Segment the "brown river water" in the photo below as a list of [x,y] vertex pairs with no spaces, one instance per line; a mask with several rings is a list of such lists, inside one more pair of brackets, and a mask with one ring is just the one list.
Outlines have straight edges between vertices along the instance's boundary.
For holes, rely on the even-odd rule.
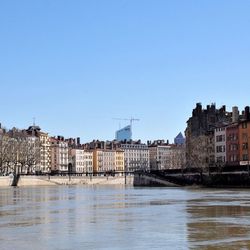
[[110,249],[206,249],[210,250],[219,249],[250,249],[250,189],[206,189],[190,188],[186,189],[180,188],[127,188],[119,186],[57,186],[51,187],[0,188],[0,249]]

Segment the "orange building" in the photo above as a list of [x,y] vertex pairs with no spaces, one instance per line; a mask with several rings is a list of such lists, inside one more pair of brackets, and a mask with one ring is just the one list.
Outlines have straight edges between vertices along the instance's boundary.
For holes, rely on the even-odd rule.
[[240,165],[248,165],[250,160],[250,121],[246,120],[239,123],[239,145],[240,161]]

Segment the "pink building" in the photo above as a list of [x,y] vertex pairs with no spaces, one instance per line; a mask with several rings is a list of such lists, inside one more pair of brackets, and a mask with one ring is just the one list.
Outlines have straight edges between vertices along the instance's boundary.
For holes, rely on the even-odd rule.
[[239,127],[238,123],[237,123],[227,126],[226,131],[226,138],[227,138],[226,142],[227,160],[226,158],[227,165],[239,165],[240,156],[239,145]]

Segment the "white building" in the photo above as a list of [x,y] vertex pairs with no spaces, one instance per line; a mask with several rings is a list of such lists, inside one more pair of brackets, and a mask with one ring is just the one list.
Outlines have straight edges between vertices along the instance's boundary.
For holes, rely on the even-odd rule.
[[215,163],[225,163],[226,161],[226,127],[219,127],[221,128],[216,128],[214,133],[215,149]]
[[154,146],[149,146],[150,164],[150,169],[155,170],[161,170],[168,169],[170,168],[171,160],[171,154],[172,154],[170,145],[152,145]]
[[[35,166],[29,167],[28,172],[31,172],[40,171],[45,173],[50,171],[51,167],[51,144],[49,134],[41,131],[40,127],[34,124],[31,126],[26,130],[28,138],[29,138],[30,146],[35,146],[35,148],[31,147],[32,148],[28,150],[31,151],[35,150],[35,151],[28,155],[32,155],[35,156],[33,164],[29,164]],[[37,156],[37,150],[40,151]],[[40,150],[37,149],[39,146]]]
[[54,171],[67,172],[68,170],[69,159],[68,154],[68,144],[64,139],[63,137],[58,136],[58,138],[53,138],[55,137],[50,138],[51,144],[51,170]]
[[49,172],[51,167],[51,146],[50,139],[48,133],[40,132],[39,131],[40,149],[40,165],[37,170],[39,170],[43,172]]
[[82,150],[84,149],[71,149],[70,152],[70,157],[72,165],[72,172],[81,173],[92,173],[93,171],[93,152]]
[[140,141],[138,142],[134,142],[124,143],[120,144],[120,150],[121,148],[124,152],[124,163],[125,171],[132,171],[145,170],[143,171],[149,170],[149,150],[147,145],[145,144],[140,143]]

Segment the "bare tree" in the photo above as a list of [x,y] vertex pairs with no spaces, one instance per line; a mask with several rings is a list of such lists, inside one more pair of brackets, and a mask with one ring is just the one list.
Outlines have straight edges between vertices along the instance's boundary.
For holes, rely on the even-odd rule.
[[27,173],[33,172],[38,164],[40,163],[40,159],[41,155],[40,154],[40,150],[41,144],[39,138],[35,137],[30,137],[28,138],[27,149],[27,155],[26,164],[27,170],[26,168]]
[[10,172],[10,171],[16,174],[18,173],[17,165],[18,165],[17,141],[15,138],[11,138],[11,136],[8,140],[7,149],[6,147],[7,153],[5,161],[5,165],[7,169],[8,172]]
[[210,144],[212,143],[209,136],[203,135],[199,135],[201,136],[197,136],[190,138],[188,145],[187,154],[187,166],[192,168],[196,168],[201,169],[199,170],[203,172],[205,170],[209,169],[210,155],[210,149],[211,145]]
[[20,137],[16,139],[16,143],[17,159],[17,165],[18,171],[16,172],[21,173],[22,173],[26,170],[25,169],[27,162],[27,157],[29,152],[28,151],[28,143],[26,135],[21,135]]
[[184,144],[179,146],[177,145],[171,147],[169,158],[169,165],[171,169],[184,169],[186,164],[186,152]]
[[33,167],[40,162],[40,142],[38,137],[28,135],[25,130],[18,130],[14,128],[7,133],[3,135],[1,135],[0,140],[0,173],[7,173],[12,172],[16,174],[31,172]]
[[8,149],[9,141],[9,137],[6,133],[2,133],[0,136],[0,174],[2,175],[8,173],[8,170],[6,162],[7,162],[8,156]]

